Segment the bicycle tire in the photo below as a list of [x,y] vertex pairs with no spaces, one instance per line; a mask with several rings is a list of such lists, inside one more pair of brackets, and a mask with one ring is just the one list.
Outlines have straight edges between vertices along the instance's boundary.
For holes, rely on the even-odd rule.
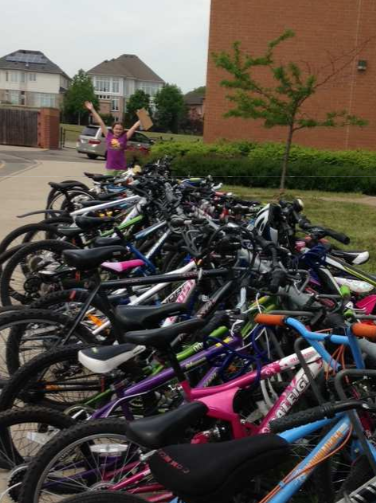
[[[25,354],[25,347],[22,347],[22,341],[24,334],[24,326],[36,323],[51,323],[52,325],[61,326],[60,330],[63,330],[62,336],[69,330],[72,324],[71,318],[47,309],[24,309],[20,310],[13,310],[8,313],[3,313],[0,319],[0,331],[8,326],[12,327],[5,345],[5,350],[6,364],[10,375],[14,374],[25,361],[21,362],[20,356],[21,352]],[[84,343],[89,344],[99,343],[97,340],[84,325],[78,325],[71,336],[76,339]],[[40,340],[45,342],[45,336],[47,340],[47,334],[43,332]],[[35,335],[32,344],[32,352],[35,353]],[[52,348],[46,346],[45,351]],[[54,332],[54,338],[57,336]]]
[[[29,308],[36,309],[55,309],[63,304],[67,304],[67,309],[69,310],[69,304],[74,303],[85,303],[90,293],[89,291],[81,289],[75,290],[63,290],[49,294],[31,304]],[[100,297],[96,295],[92,300],[88,308],[93,307],[105,316],[111,325],[105,332],[106,343],[112,343],[116,338],[121,342],[121,336],[123,331],[119,331],[118,336],[116,336],[116,327],[118,322],[113,312],[109,310]],[[70,316],[69,311],[62,313],[65,315]],[[73,317],[77,313],[72,313]],[[96,340],[94,337],[93,342]]]
[[[56,389],[52,389],[49,397],[46,393],[43,394],[41,389],[37,390],[31,388],[35,383],[37,376],[46,371],[52,366],[67,363],[72,366],[78,364],[78,351],[93,346],[81,345],[73,345],[53,349],[45,353],[40,354],[21,367],[8,381],[4,387],[0,395],[0,411],[4,411],[12,408],[20,401],[24,404],[29,404],[47,407],[63,411],[70,407],[81,404],[84,399],[81,397],[76,400],[64,401],[64,397],[59,396]],[[94,395],[103,390],[102,380],[98,385],[99,390],[95,391]],[[88,392],[91,398],[93,393]],[[102,374],[98,378],[103,379]],[[57,397],[53,399],[50,396]]]
[[[54,234],[59,235],[59,233],[56,227],[59,223],[64,223],[62,219],[51,219],[51,223],[42,222],[24,225],[15,229],[5,236],[5,238],[1,241],[0,246],[0,255],[6,251],[11,243],[16,239],[24,234],[25,234],[25,241],[21,242],[24,244],[30,242],[30,239],[35,232],[46,232]],[[52,239],[50,238],[44,238],[47,239]],[[67,223],[66,218],[65,223]],[[58,220],[58,222],[54,221]]]
[[[59,190],[55,188],[51,188],[47,196],[46,204],[46,208],[47,210],[51,201],[58,192],[60,192]],[[75,188],[80,188],[88,191],[90,190],[88,186],[79,181],[75,180],[65,180],[59,183],[73,183],[77,184]]]
[[50,251],[60,256],[64,250],[74,249],[78,249],[78,247],[67,242],[52,240],[42,241],[28,244],[24,246],[11,257],[4,268],[0,283],[0,296],[3,306],[9,305],[13,304],[12,298],[21,301],[25,301],[25,296],[12,289],[11,285],[12,275],[19,264],[29,255],[38,251]]
[[133,495],[125,493],[112,491],[97,491],[93,492],[91,491],[86,493],[85,493],[65,499],[64,498],[64,503],[145,503],[145,499],[143,499]]
[[[66,429],[76,424],[75,420],[67,415],[57,411],[47,408],[31,406],[20,410],[10,410],[0,413],[0,469],[10,470],[16,466],[30,461],[30,452],[26,458],[21,449],[25,450],[25,445],[21,446],[17,445],[17,433],[12,427],[23,424],[32,423],[47,425],[59,430]],[[22,437],[31,437],[27,434]],[[33,443],[39,443],[38,441]]]
[[[39,451],[38,456],[33,459],[24,478],[20,494],[19,503],[37,503],[39,500],[39,493],[44,480],[48,477],[48,472],[57,457],[61,457],[70,452],[74,449],[74,453],[81,452],[86,462],[89,456],[93,456],[88,443],[96,437],[109,438],[112,436],[124,443],[127,442],[127,446],[132,445],[137,451],[138,447],[128,441],[125,433],[124,420],[114,419],[103,419],[79,424],[67,430],[59,433]],[[60,494],[65,490],[70,494],[79,492],[83,493],[84,479],[78,477],[80,485],[78,483],[76,491],[72,479],[67,483],[67,477],[63,477],[63,485],[60,487],[56,487],[57,483],[56,476],[54,480],[55,486],[54,491],[54,495]],[[89,484],[88,488],[99,482],[95,480],[96,473],[91,473],[88,480]],[[69,468],[71,473],[75,466],[71,461]],[[60,461],[60,473],[63,473],[64,467]],[[100,477],[104,471],[101,465],[101,473],[97,473]],[[78,449],[77,446],[82,442],[82,446]],[[107,485],[110,486],[111,482],[107,480]],[[51,486],[47,489],[51,492]]]

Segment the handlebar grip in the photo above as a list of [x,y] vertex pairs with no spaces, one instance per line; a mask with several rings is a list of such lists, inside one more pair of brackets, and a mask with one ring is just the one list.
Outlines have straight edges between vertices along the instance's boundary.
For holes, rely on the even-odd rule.
[[334,417],[335,413],[335,408],[330,404],[326,404],[304,411],[299,412],[291,415],[274,420],[270,422],[270,429],[272,433],[279,433],[293,428],[311,423],[325,418],[329,418]]
[[300,218],[298,221],[299,227],[303,230],[307,230],[311,228],[312,226],[311,222],[308,219],[304,218]]
[[280,286],[283,286],[286,279],[287,275],[285,271],[281,269],[277,269],[273,271],[273,275],[270,283],[269,290],[272,293],[277,293]]
[[355,336],[360,337],[361,337],[372,340],[376,340],[376,326],[374,325],[370,325],[363,323],[353,323],[351,327],[352,332]]
[[326,233],[329,237],[331,237],[341,243],[347,245],[350,243],[350,238],[346,235],[342,233],[337,232],[331,229],[325,229]]
[[285,315],[262,314],[261,314],[257,314],[255,318],[255,322],[259,324],[267,325],[272,326],[284,326],[284,321],[286,317]]

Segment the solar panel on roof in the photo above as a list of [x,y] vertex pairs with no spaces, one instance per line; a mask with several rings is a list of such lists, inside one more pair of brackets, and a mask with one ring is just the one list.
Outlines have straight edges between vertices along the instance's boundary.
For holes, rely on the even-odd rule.
[[44,56],[40,54],[30,53],[17,53],[6,57],[6,60],[12,62],[32,63],[41,64],[46,64],[47,60]]

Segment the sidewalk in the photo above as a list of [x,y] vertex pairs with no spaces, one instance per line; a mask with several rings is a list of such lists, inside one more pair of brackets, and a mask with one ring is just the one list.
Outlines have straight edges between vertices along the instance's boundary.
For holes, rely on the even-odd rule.
[[37,163],[14,175],[6,178],[0,178],[0,199],[1,203],[0,224],[0,239],[2,239],[11,231],[17,227],[30,223],[34,223],[44,219],[43,215],[36,215],[21,219],[16,216],[29,212],[43,209],[45,208],[47,195],[50,189],[47,182],[52,181],[59,182],[65,180],[79,180],[85,182],[87,180],[90,187],[90,181],[83,175],[83,171],[102,172],[97,163],[81,163],[54,161],[37,161]]

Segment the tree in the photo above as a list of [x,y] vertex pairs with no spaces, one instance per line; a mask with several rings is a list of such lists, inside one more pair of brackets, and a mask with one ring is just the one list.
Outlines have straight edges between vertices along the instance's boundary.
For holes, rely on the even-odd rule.
[[84,70],[80,69],[76,75],[74,76],[71,84],[64,98],[64,103],[63,107],[64,111],[64,115],[70,117],[70,119],[81,124],[82,119],[86,118],[90,115],[88,111],[84,106],[84,101],[91,101],[97,109],[99,105],[98,97],[95,94],[91,78],[86,73]]
[[174,133],[178,133],[180,124],[184,119],[187,112],[184,101],[184,97],[180,89],[176,85],[170,84],[165,84],[161,90],[157,92],[154,103],[156,107],[156,121],[159,128],[164,131],[170,131]]
[[[287,135],[281,175],[280,190],[284,191],[291,146],[294,134],[298,131],[305,128],[325,127],[364,126],[368,122],[360,119],[344,110],[328,112],[325,118],[321,119],[309,117],[303,107],[306,101],[321,87],[342,76],[344,70],[354,59],[358,52],[356,48],[344,55],[331,59],[325,70],[325,76],[319,79],[319,72],[313,73],[308,63],[304,72],[296,63],[277,64],[274,59],[274,49],[282,42],[295,36],[294,32],[287,30],[278,38],[269,42],[266,53],[259,57],[254,57],[241,51],[240,42],[234,42],[233,47],[233,55],[223,52],[213,55],[216,66],[225,70],[233,76],[232,80],[222,80],[221,85],[236,92],[226,98],[236,106],[226,113],[224,117],[240,117],[248,119],[263,119],[265,128],[272,128],[276,126],[282,126],[287,128]],[[269,70],[274,81],[274,88],[264,85],[253,77],[252,70],[263,67]]]
[[206,92],[206,86],[201,86],[197,88],[196,88],[189,92],[184,96],[188,97],[186,96],[197,95],[201,95],[205,96]]
[[151,116],[150,98],[149,94],[148,94],[142,90],[138,90],[132,95],[131,95],[127,103],[126,123],[130,125],[138,120],[137,114],[136,116],[136,111],[144,107],[149,113]]

